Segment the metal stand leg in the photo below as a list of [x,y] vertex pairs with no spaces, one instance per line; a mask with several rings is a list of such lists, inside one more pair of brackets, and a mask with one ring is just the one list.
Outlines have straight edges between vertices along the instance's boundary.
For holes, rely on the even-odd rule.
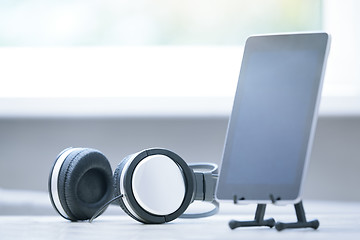
[[252,221],[240,221],[232,220],[229,222],[229,226],[232,230],[233,229],[240,227],[252,227],[263,226],[267,226],[271,228],[275,225],[275,220],[272,218],[265,220],[264,221],[264,216],[266,208],[266,204],[258,204],[257,207],[254,220]]

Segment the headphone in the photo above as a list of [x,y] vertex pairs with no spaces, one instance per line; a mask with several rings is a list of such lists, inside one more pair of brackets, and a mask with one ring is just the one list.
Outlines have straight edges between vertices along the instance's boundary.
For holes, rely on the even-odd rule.
[[[99,150],[88,148],[67,148],[58,155],[50,172],[48,184],[49,194],[52,205],[59,214],[66,219],[73,221],[93,219],[103,213],[109,204],[115,202],[132,218],[143,223],[162,223],[169,222],[179,217],[188,218],[195,218],[211,216],[218,212],[219,205],[215,198],[215,191],[218,175],[218,168],[216,164],[204,163],[186,165],[185,161],[175,153],[166,149],[156,148],[148,149],[129,155],[123,159],[117,167],[113,176],[110,164],[106,157]],[[184,214],[185,210],[194,200],[209,201],[216,207],[209,212],[194,214]]]

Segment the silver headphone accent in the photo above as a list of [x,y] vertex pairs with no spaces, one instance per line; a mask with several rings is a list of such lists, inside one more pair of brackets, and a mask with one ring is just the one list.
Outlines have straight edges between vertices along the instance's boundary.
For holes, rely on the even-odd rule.
[[58,187],[58,178],[60,171],[62,165],[69,154],[78,149],[79,148],[67,148],[69,149],[65,149],[62,153],[61,152],[53,168],[51,173],[49,186],[54,205],[56,209],[64,218],[69,219],[69,217],[64,210],[61,204],[59,196]]

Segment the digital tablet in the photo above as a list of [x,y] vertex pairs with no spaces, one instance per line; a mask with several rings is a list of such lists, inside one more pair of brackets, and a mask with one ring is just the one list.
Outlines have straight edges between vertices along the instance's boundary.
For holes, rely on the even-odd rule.
[[329,46],[330,36],[326,33],[299,33],[297,34],[288,34],[252,36],[246,42],[233,108],[229,123],[216,195],[218,199],[233,200],[235,196],[237,201],[264,203],[272,202],[285,203],[293,203],[299,201],[307,165],[309,161],[316,123],[323,78]]

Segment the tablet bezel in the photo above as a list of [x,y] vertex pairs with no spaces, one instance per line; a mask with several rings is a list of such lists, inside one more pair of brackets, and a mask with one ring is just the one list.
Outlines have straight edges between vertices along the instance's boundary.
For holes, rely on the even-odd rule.
[[[317,120],[317,114],[319,106],[324,75],[325,74],[326,62],[329,50],[330,42],[330,35],[324,32],[317,33],[298,33],[250,36],[247,40],[245,46],[243,58],[239,76],[239,80],[234,101],[233,107],[228,126],[219,178],[216,191],[216,197],[221,200],[234,200],[234,195],[236,195],[238,200],[243,203],[272,203],[275,199],[278,204],[296,203],[300,201],[307,168],[311,152]],[[233,134],[233,130],[237,115],[236,110],[241,98],[239,94],[243,78],[242,73],[252,53],[256,48],[257,43],[263,44],[263,41],[276,42],[286,41],[290,38],[294,43],[294,47],[298,46],[297,41],[307,41],[313,39],[321,42],[322,48],[317,50],[310,46],[308,47],[313,51],[318,51],[323,61],[319,66],[320,76],[316,85],[317,89],[312,114],[309,119],[310,123],[307,127],[308,135],[303,138],[307,143],[303,153],[305,157],[298,166],[297,171],[299,175],[296,177],[296,181],[292,184],[275,184],[267,183],[265,187],[258,184],[229,184],[226,179],[226,175],[229,169],[229,165]],[[270,198],[269,192],[274,192],[273,199]],[[272,45],[267,43],[267,46],[271,51]],[[242,189],[242,192],[237,192],[236,189]]]

